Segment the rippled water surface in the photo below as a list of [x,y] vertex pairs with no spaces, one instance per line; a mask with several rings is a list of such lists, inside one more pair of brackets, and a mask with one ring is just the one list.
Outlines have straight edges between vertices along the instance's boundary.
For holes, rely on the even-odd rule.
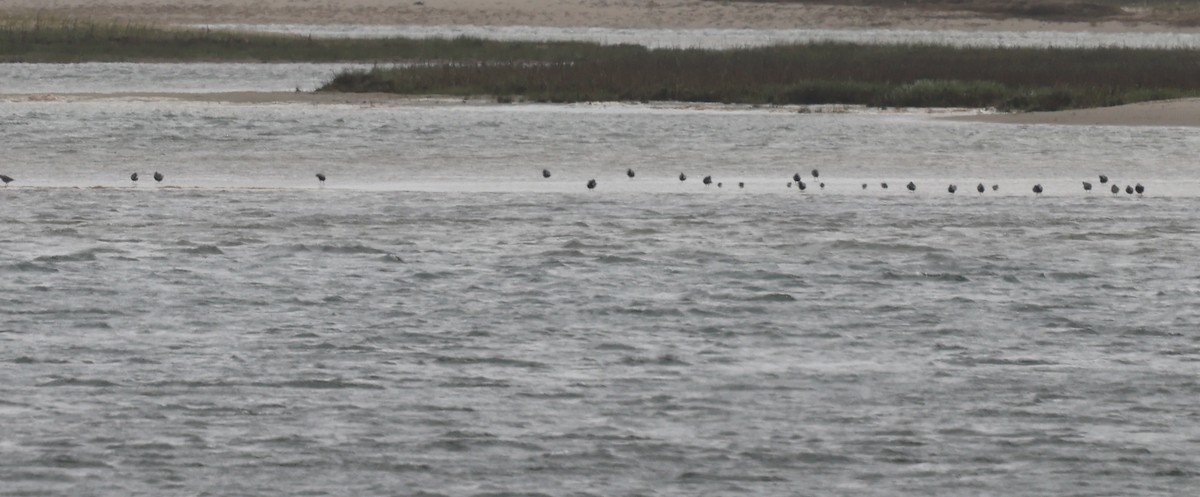
[[[1186,495],[1200,484],[1200,342],[1200,283],[1194,130],[1175,128],[1008,126],[947,121],[919,113],[800,113],[793,109],[737,109],[631,105],[529,106],[413,105],[386,106],[242,105],[155,100],[31,101],[0,101],[1,171],[17,180],[0,191],[0,372],[0,492],[9,495],[265,495]],[[1080,181],[1104,172],[1120,185],[1143,183],[1147,196],[1083,192]],[[799,171],[810,185],[804,194],[785,184]],[[1041,198],[1028,191],[1035,181],[1047,186]],[[976,195],[979,181],[1001,190]]]

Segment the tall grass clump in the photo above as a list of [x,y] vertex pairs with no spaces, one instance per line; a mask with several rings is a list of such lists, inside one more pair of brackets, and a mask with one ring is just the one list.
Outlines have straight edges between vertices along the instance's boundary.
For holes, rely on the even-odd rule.
[[807,104],[838,103],[893,107],[993,107],[1006,110],[1047,110],[1114,105],[1150,99],[1200,95],[1200,64],[1194,63],[1200,51],[1186,50],[1110,48],[1074,49],[1004,48],[963,48],[929,45],[859,45],[840,43],[818,43],[728,50],[670,49],[625,52],[607,57],[535,63],[471,63],[433,64],[341,73],[321,89],[328,91],[373,91],[409,94],[489,95],[549,102],[609,100],[647,101],[664,100],[759,104]]

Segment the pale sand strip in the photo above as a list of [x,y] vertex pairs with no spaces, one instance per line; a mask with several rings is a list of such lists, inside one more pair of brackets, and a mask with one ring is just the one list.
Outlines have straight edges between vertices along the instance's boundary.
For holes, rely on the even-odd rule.
[[1111,107],[1049,112],[1038,112],[1007,114],[984,114],[968,116],[958,116],[944,118],[951,120],[1017,124],[1091,125],[1132,126],[1180,126],[1191,127],[1200,126],[1200,99],[1192,99],[1148,102]]

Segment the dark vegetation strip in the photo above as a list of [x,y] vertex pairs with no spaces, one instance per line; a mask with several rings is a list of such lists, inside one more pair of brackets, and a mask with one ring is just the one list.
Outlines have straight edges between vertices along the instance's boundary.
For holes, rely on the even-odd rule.
[[448,61],[471,60],[510,61],[526,60],[559,61],[612,55],[614,49],[584,42],[543,43],[539,42],[505,42],[466,38],[434,39],[381,38],[375,39],[315,38],[281,34],[255,33],[202,29],[169,28],[143,24],[51,18],[0,19],[0,62],[61,63],[84,62],[141,62],[160,61],[183,62],[388,62],[430,60]]
[[925,45],[866,45],[820,43],[718,51],[693,49],[635,50],[616,48],[607,56],[563,62],[446,64],[345,71],[320,90],[350,92],[386,92],[406,94],[493,95],[502,101],[517,99],[545,102],[666,100],[756,104],[859,104],[883,107],[994,107],[1004,110],[1055,110],[1112,105],[1200,95],[1200,50],[1103,48],[1089,49],[965,48]]
[[[965,12],[988,18],[1014,18],[1053,22],[1103,22],[1107,21],[1160,23],[1181,26],[1200,26],[1200,3],[1195,0],[732,0],[739,2],[753,3],[802,4],[854,6],[882,9],[932,12],[936,13]],[[723,2],[730,0],[708,0]]]
[[1200,50],[1103,48],[1091,49],[962,48],[928,45],[861,45],[825,43],[725,50],[673,49],[652,50],[634,45],[608,46],[582,42],[508,42],[473,39],[332,39],[197,29],[176,29],[127,23],[37,18],[0,20],[0,62],[160,61],[355,62],[407,62],[402,67],[342,72],[321,89],[328,91],[477,96],[492,95],[501,101],[522,100],[548,102],[669,100],[756,104],[860,104],[884,107],[994,107],[1005,110],[1051,110],[1101,106],[1200,95]]

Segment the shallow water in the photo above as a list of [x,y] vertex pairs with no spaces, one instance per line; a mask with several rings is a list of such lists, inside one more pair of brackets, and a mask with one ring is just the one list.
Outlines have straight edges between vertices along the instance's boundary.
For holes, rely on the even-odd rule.
[[370,65],[341,63],[290,63],[268,64],[234,63],[83,63],[73,64],[18,63],[3,65],[0,71],[0,94],[93,93],[145,92],[154,93],[197,93],[247,91],[311,91],[332,79],[337,73],[349,68],[364,69]]
[[755,30],[747,29],[634,29],[574,27],[508,26],[416,26],[412,25],[382,26],[358,25],[222,24],[196,26],[224,29],[294,34],[303,36],[364,38],[371,37],[445,38],[463,36],[503,40],[540,41],[587,41],[608,44],[636,44],[656,48],[701,48],[720,49],[793,43],[832,42],[887,44],[943,44],[959,46],[1006,47],[1101,47],[1114,46],[1148,48],[1200,48],[1200,33],[1123,33],[1032,31],[1019,32],[987,31],[864,29],[858,30],[806,29]]
[[[1200,484],[1199,362],[1200,273],[1191,262],[1199,249],[1193,129],[1013,126],[943,121],[918,113],[799,114],[793,110],[624,105],[533,106],[405,105],[393,107],[223,104],[116,100],[101,101],[0,101],[0,142],[7,144],[0,170],[18,180],[0,191],[0,305],[7,317],[0,321],[0,477],[5,495],[510,495],[535,492],[548,495],[1182,495]],[[1147,197],[1082,192],[1079,182],[1104,172],[1122,185],[1140,182],[1150,187]],[[799,193],[785,182],[816,167],[828,187]],[[1002,188],[980,196],[969,189],[980,180]],[[913,195],[898,190],[909,178],[921,185]],[[1035,181],[1047,186],[1047,195],[1027,193]],[[149,180],[154,169],[167,174],[162,186]],[[326,187],[316,186],[316,171],[330,175]],[[699,185],[709,173],[724,187]]]

